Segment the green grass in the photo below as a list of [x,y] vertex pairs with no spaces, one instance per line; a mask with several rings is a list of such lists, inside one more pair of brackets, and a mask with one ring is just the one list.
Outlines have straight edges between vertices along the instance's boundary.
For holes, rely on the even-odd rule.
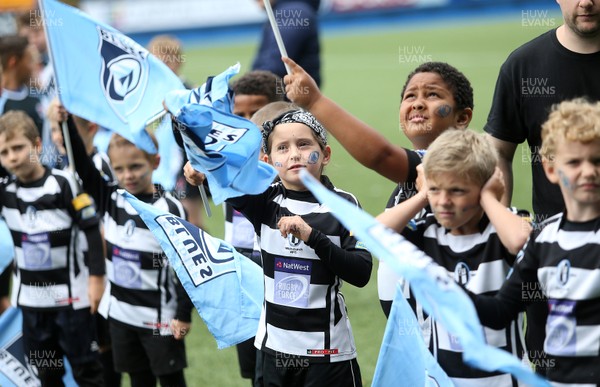
[[[401,61],[400,50],[416,50],[428,60],[448,62],[464,72],[472,83],[475,94],[475,112],[471,128],[480,130],[486,121],[499,68],[510,52],[521,44],[543,32],[544,28],[522,27],[520,13],[502,20],[487,19],[475,23],[449,24],[443,25],[439,22],[417,26],[409,30],[400,28],[376,31],[322,34],[323,92],[358,117],[378,130],[394,144],[410,147],[409,143],[399,131],[398,116],[399,94],[409,72],[421,63]],[[364,386],[370,386],[385,325],[385,319],[379,305],[376,281],[377,262],[370,282],[363,290],[346,285],[343,289],[347,302],[358,350],[358,360],[362,371]],[[189,364],[186,374],[189,386],[248,386],[249,382],[240,378],[235,349],[217,350],[214,340],[196,314],[192,334],[186,339]],[[336,142],[332,140],[333,158],[326,172],[337,186],[355,194],[367,212],[376,215],[383,209],[394,184],[355,162]],[[242,72],[249,69],[256,44],[232,44],[221,47],[187,49],[183,71],[188,80],[200,85],[208,75],[215,75],[238,61],[242,64]],[[515,192],[512,203],[521,208],[530,209],[531,193],[529,164],[526,153],[519,147],[515,156]],[[213,207],[213,217],[207,220],[208,229],[214,236],[223,237],[223,222],[222,209]]]

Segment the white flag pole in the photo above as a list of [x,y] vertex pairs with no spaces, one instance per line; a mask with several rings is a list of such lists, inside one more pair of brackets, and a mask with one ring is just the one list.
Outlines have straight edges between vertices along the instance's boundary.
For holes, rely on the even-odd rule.
[[[266,12],[277,43],[280,53],[282,57],[288,57],[281,35],[270,3],[270,0],[263,0]],[[291,75],[291,70],[285,62],[284,64],[288,75]]]

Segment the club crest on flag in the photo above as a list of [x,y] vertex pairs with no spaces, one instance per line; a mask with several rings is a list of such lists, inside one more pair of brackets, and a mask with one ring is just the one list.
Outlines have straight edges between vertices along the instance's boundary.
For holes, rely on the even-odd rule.
[[[148,53],[136,43],[130,40],[124,39],[123,35],[119,36],[98,26],[99,42],[99,52],[102,58],[101,77],[104,94],[108,103],[121,120],[127,121],[126,117],[138,108],[146,89],[148,78],[148,64],[147,59]],[[126,99],[130,99],[127,104],[122,104]]]

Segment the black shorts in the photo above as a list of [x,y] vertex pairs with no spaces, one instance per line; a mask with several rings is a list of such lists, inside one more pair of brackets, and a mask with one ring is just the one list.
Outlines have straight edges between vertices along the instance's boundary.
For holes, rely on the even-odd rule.
[[362,379],[359,366],[356,359],[339,362],[329,363],[309,363],[308,358],[291,355],[281,354],[275,356],[262,351],[263,376],[262,374],[264,386],[301,387],[338,386],[343,387],[362,387]]
[[149,371],[156,376],[167,375],[182,370],[187,367],[185,347],[183,340],[175,340],[173,336],[162,336],[155,334],[153,330],[130,327],[115,321],[109,320],[110,333],[112,344],[114,364],[115,371],[120,372],[132,372]]
[[8,265],[0,275],[0,297],[8,297],[9,293],[10,282],[10,278],[12,271],[12,265]]
[[254,379],[255,375],[256,364],[257,358],[257,351],[258,351],[254,345],[254,337],[253,337],[236,345],[237,354],[242,378]]
[[72,365],[80,365],[98,360],[98,348],[95,327],[89,308],[75,310],[68,309],[57,311],[40,311],[29,309],[22,309],[23,321],[23,336],[25,353],[31,364],[44,368],[57,369],[63,368],[63,356],[64,354]]

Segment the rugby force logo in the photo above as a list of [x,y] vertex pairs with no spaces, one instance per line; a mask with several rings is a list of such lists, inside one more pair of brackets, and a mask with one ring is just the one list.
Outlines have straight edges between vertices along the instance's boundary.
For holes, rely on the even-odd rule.
[[127,117],[139,107],[147,85],[148,75],[148,52],[132,40],[101,28],[97,27],[99,35],[99,52],[102,58],[101,83],[107,101],[115,113],[123,122],[127,122]]

